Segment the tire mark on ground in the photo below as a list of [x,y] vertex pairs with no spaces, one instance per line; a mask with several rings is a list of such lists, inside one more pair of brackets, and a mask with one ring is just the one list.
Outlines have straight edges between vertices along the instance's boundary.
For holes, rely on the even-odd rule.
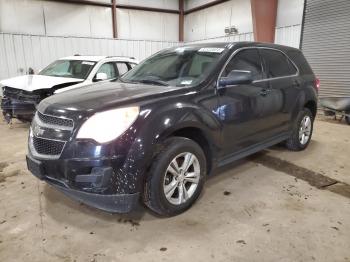
[[260,152],[249,157],[249,159],[256,163],[260,164],[272,169],[292,176],[305,181],[311,185],[319,189],[325,189],[343,196],[349,198],[350,198],[350,185],[326,176],[322,174],[294,164],[288,161],[269,155],[264,152]]

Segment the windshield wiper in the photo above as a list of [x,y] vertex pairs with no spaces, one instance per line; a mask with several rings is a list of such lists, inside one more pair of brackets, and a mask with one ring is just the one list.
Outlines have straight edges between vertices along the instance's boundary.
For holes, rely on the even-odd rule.
[[166,82],[161,80],[155,79],[142,79],[134,81],[136,82],[148,84],[153,84],[165,86],[169,86],[170,85]]
[[134,81],[125,80],[120,77],[117,78],[113,80],[116,81],[118,81],[124,83],[138,83]]

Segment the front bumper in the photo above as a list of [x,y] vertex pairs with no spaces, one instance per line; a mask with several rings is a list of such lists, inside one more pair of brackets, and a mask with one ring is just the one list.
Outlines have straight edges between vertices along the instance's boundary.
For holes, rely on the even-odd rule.
[[1,109],[5,115],[6,113],[10,114],[13,117],[26,115],[27,116],[32,116],[35,114],[36,108],[36,103],[32,102],[27,102],[10,98],[4,97],[1,101]]
[[[93,192],[88,192],[75,188],[71,187],[69,181],[64,179],[60,179],[50,176],[45,170],[44,163],[31,157],[32,156],[27,155],[27,166],[29,171],[38,178],[45,181],[69,197],[92,207],[113,213],[125,213],[129,212],[137,205],[140,193],[116,194],[108,194],[101,192],[97,193]],[[83,182],[94,183],[101,187],[110,182],[108,175],[109,170],[107,167],[104,171],[86,175],[76,176],[76,180],[79,180]]]

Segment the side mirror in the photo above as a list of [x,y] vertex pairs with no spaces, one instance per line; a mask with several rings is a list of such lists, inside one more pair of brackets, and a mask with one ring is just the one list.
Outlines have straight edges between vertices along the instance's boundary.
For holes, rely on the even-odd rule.
[[94,79],[93,80],[94,82],[103,81],[108,79],[108,77],[106,73],[102,73],[101,71],[101,73],[97,73]]
[[249,84],[251,84],[253,81],[252,71],[233,70],[227,75],[229,76],[225,77],[221,77],[219,80],[218,87],[224,87],[232,85]]

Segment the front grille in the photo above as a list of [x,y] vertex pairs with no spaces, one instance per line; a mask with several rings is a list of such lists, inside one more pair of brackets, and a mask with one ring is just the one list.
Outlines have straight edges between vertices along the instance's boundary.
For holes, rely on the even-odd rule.
[[44,123],[49,125],[58,126],[73,127],[74,123],[73,124],[73,120],[70,119],[57,117],[53,116],[45,115],[39,112],[37,112],[37,114],[40,120]]
[[3,96],[6,97],[22,101],[33,102],[39,102],[40,100],[40,96],[31,92],[26,91],[14,88],[9,87],[5,87],[3,90]]
[[33,136],[32,140],[33,146],[36,152],[43,155],[60,155],[64,147],[65,143],[66,142],[60,141],[51,140],[40,138]]

